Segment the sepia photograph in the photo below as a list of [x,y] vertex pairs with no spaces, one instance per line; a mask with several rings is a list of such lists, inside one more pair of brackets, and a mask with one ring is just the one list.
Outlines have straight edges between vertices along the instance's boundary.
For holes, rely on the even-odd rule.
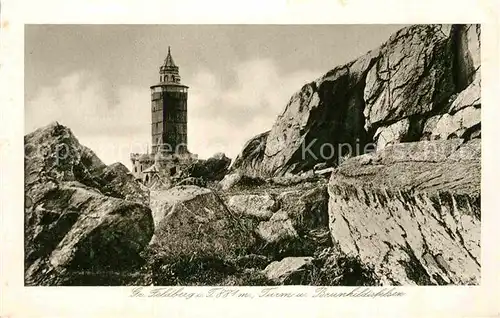
[[24,286],[399,286],[481,285],[481,24],[158,24],[25,24],[24,33]]

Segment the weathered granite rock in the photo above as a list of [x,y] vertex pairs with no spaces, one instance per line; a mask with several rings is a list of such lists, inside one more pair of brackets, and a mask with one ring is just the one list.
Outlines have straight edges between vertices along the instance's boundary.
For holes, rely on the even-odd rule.
[[441,25],[417,25],[401,30],[393,35],[383,47],[381,56],[368,73],[364,90],[366,128],[385,126],[388,123],[408,117],[412,115],[428,113],[446,100],[454,91],[454,86],[452,74],[452,53],[449,37],[441,31]]
[[450,107],[448,113],[437,115],[428,119],[423,129],[423,136],[428,139],[435,139],[462,138],[469,139],[474,132],[480,131],[481,127],[481,92],[480,71],[475,80],[456,96]]
[[388,126],[378,128],[374,136],[374,139],[377,140],[376,147],[377,150],[381,150],[389,144],[398,143],[404,139],[408,132],[410,125],[410,119],[406,118],[392,124]]
[[428,120],[424,129],[424,133],[430,140],[437,139],[462,138],[469,138],[473,132],[480,131],[481,126],[481,109],[474,107],[468,107],[461,110],[452,115],[448,114],[440,115],[433,117]]
[[273,214],[276,210],[277,205],[275,200],[269,195],[243,194],[231,196],[227,201],[227,206],[235,212],[236,214],[249,217],[253,217],[260,220],[269,220]]
[[219,186],[221,190],[226,191],[228,190],[236,184],[237,184],[240,179],[241,181],[242,175],[239,173],[230,173],[232,174],[228,174],[219,182]]
[[165,191],[151,191],[151,208],[153,212],[155,231],[151,244],[156,246],[155,250],[166,258],[173,258],[196,255],[211,255],[221,258],[228,257],[252,245],[254,241],[251,228],[240,218],[232,214],[218,195],[210,189],[193,186],[177,186]]
[[294,281],[298,281],[302,280],[296,276],[300,276],[307,269],[312,266],[313,257],[287,257],[278,262],[278,261],[273,262],[266,267],[263,271],[263,274],[270,280],[274,282],[279,284],[283,284],[290,283]]
[[138,182],[136,182],[134,177],[122,163],[114,163],[103,170],[102,174],[99,175],[101,186],[103,193],[127,200],[137,202],[145,205],[149,205],[149,190]]
[[[147,202],[147,195],[128,173],[124,166],[116,165],[106,167],[92,151],[81,145],[69,129],[61,125],[55,123],[39,129],[25,136],[26,153],[25,166],[25,195],[28,203],[25,207],[25,279],[26,285],[57,285],[74,283],[72,277],[84,271],[119,271],[127,267],[135,266],[140,260],[139,254],[149,241],[153,233],[153,223],[150,209],[141,203]],[[43,154],[40,149],[46,150]]]
[[476,77],[476,72],[480,69],[481,63],[481,56],[480,52],[481,42],[480,37],[481,31],[480,25],[453,25],[451,30],[452,44],[455,49],[454,72],[456,87],[458,92],[468,86]]
[[[291,97],[283,112],[279,115],[270,132],[259,135],[248,142],[233,166],[244,174],[266,178],[294,174],[313,169],[316,164],[325,162],[330,166],[339,164],[344,156],[350,157],[368,152],[366,146],[374,143],[381,149],[389,143],[416,141],[428,138],[438,121],[442,121],[436,129],[435,136],[439,135],[443,126],[459,127],[458,134],[450,133],[455,137],[480,137],[480,131],[472,122],[480,122],[479,112],[470,110],[458,114],[458,105],[449,106],[457,94],[456,104],[468,105],[471,91],[461,92],[480,77],[480,25],[415,25],[400,30],[378,49],[371,51],[351,62],[333,69],[320,78],[305,85]],[[473,130],[468,129],[460,136],[463,127],[462,120],[474,126]],[[444,129],[441,135],[446,135],[449,129]],[[480,86],[468,90],[479,90]]]
[[386,284],[480,284],[480,140],[475,140],[462,144],[461,139],[449,140],[409,143],[403,143],[386,147],[381,153],[369,154],[346,161],[332,174],[328,189],[330,197],[329,208],[331,236],[344,253],[359,257],[361,261],[374,267],[379,278]]
[[268,243],[272,243],[285,242],[298,238],[298,234],[293,225],[292,221],[288,215],[286,211],[280,210],[272,215],[269,221],[260,222],[256,230],[256,232],[261,239]]
[[280,176],[290,173],[297,173],[301,171],[310,170],[318,163],[330,160],[334,161],[339,155],[334,147],[341,142],[352,145],[359,143],[363,144],[367,139],[364,127],[363,109],[364,109],[363,91],[364,79],[368,71],[378,58],[378,50],[361,57],[357,60],[334,69],[326,74],[321,78],[302,87],[300,91],[294,94],[283,112],[273,126],[267,138],[265,151],[261,167],[262,174]]
[[101,173],[106,166],[91,150],[84,146],[80,145],[78,141],[69,129],[55,122],[47,126],[40,128],[25,136],[24,140],[25,144],[25,185],[30,185],[44,180],[65,181],[72,181],[77,180],[85,185],[98,187],[99,184],[96,179],[96,174]]
[[262,186],[266,184],[266,180],[258,177],[254,177],[243,175],[239,172],[235,172],[226,175],[223,180],[218,183],[217,188],[225,192],[235,192],[239,191],[243,189],[254,188]]
[[267,138],[270,132],[268,131],[255,136],[245,143],[241,152],[236,158],[231,166],[230,170],[234,172],[235,171],[239,171],[239,173],[250,177],[261,177],[261,169],[262,161],[264,157],[264,150],[265,152]]
[[216,181],[222,180],[226,174],[231,163],[231,158],[226,157],[224,153],[218,153],[213,156],[205,160],[197,160],[184,170],[182,174],[184,178],[190,177],[199,178],[204,178],[205,180]]
[[328,228],[328,196],[326,184],[319,184],[311,189],[303,190],[294,190],[282,192],[277,198],[281,209],[287,212],[288,217],[290,218],[295,229],[300,233],[305,233],[320,228]]

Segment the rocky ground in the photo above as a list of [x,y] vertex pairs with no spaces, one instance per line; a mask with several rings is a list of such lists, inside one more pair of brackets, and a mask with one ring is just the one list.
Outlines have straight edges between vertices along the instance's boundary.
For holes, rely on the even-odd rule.
[[[192,166],[173,188],[145,187],[120,163],[107,166],[89,149],[80,144],[69,128],[55,123],[26,135],[25,184],[25,281],[27,285],[270,285],[293,284],[320,285],[411,285],[480,284],[481,175],[480,28],[475,25],[418,25],[400,30],[380,47],[345,65],[339,66],[303,87],[293,96],[271,129],[249,140],[228,170],[229,159],[221,154]],[[334,145],[348,144],[361,152],[339,152],[327,159],[319,155],[323,143]],[[308,157],[301,156],[301,147],[313,141]],[[366,151],[365,145],[373,145],[372,151]]]

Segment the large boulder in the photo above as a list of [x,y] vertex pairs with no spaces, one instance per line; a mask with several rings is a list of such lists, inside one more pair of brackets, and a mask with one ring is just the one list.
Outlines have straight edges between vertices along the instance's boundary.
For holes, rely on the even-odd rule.
[[[147,194],[135,181],[123,165],[115,165],[108,167],[89,149],[81,145],[69,129],[57,123],[39,129],[25,136],[25,267],[25,280],[27,285],[52,285],[75,284],[74,278],[84,272],[119,271],[140,264],[141,260],[139,254],[148,243],[153,233],[153,223],[150,209],[143,203],[147,203]],[[79,278],[80,283],[85,283],[85,278]],[[105,278],[100,284],[107,284]]]
[[155,227],[155,233],[151,243],[156,253],[161,254],[163,259],[167,261],[195,255],[215,256],[220,258],[233,257],[253,244],[252,228],[228,209],[224,202],[216,193],[209,189],[191,185],[189,186],[177,186],[165,191],[152,191],[151,196],[151,207],[153,212]]
[[246,189],[258,188],[267,184],[267,180],[257,177],[253,177],[241,174],[240,172],[235,172],[228,174],[218,183],[217,188],[225,192],[237,192]]
[[227,201],[228,207],[237,214],[262,220],[269,220],[275,211],[277,203],[270,195],[266,194],[261,195],[255,194],[240,194],[231,196]]
[[481,33],[481,27],[479,23],[474,25],[453,25],[451,30],[452,44],[456,53],[454,63],[454,71],[455,81],[457,88],[457,92],[467,87],[475,79],[481,64],[481,55],[480,51],[481,45],[481,41],[480,37]]
[[233,187],[234,186],[242,179],[242,175],[241,174],[236,172],[236,173],[227,174],[219,183],[219,187],[222,191],[226,191]]
[[398,143],[405,138],[410,126],[410,122],[409,118],[405,118],[401,120],[387,126],[381,127],[378,128],[373,138],[376,140],[376,149],[381,150],[390,144]]
[[388,146],[379,152],[349,159],[332,174],[328,188],[330,198],[329,209],[331,237],[345,254],[359,258],[364,263],[373,267],[380,280],[386,284],[417,284],[421,285],[438,284],[480,284],[480,180],[481,173],[480,140],[475,139],[465,143],[459,139],[400,143]]
[[121,163],[115,163],[103,169],[103,171],[99,176],[101,185],[100,189],[105,193],[131,201],[138,202],[144,205],[149,205],[149,190],[140,183],[135,181],[135,177],[130,173],[126,166]]
[[259,238],[263,240],[266,246],[270,247],[270,251],[274,256],[285,255],[293,255],[298,256],[311,255],[316,251],[332,245],[328,227],[328,197],[327,188],[325,183],[298,186],[276,189],[273,194],[274,202],[272,209],[277,211],[267,220],[261,221],[256,228],[256,232]]
[[328,196],[326,184],[321,183],[308,189],[302,189],[286,191],[282,192],[277,198],[281,209],[286,211],[291,220],[293,225],[299,233],[304,234],[314,230],[328,228]]
[[292,221],[285,210],[280,210],[271,216],[269,220],[267,221],[260,222],[256,230],[259,237],[264,240],[267,244],[276,243],[285,243],[285,244],[298,238],[298,234],[296,230],[293,225]]

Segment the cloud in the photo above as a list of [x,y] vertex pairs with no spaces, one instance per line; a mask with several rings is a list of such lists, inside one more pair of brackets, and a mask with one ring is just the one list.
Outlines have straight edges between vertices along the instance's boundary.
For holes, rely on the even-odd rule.
[[[150,124],[149,89],[122,86],[114,89],[113,94],[107,93],[111,88],[107,85],[96,75],[83,71],[79,71],[62,78],[56,85],[40,89],[36,95],[26,103],[25,133],[30,132],[51,122],[56,121],[70,128],[77,137],[81,143],[93,149],[100,158],[108,164],[119,161],[130,167],[129,160],[129,154],[133,151],[145,151],[149,136]],[[110,102],[110,95],[114,95],[114,102]]]
[[272,60],[251,60],[239,64],[233,69],[235,81],[230,85],[223,85],[224,79],[209,70],[200,70],[191,82],[188,103],[188,125],[190,149],[203,157],[207,157],[219,151],[223,151],[229,156],[233,158],[237,155],[246,141],[252,137],[271,128],[278,114],[283,111],[292,94],[298,90],[305,84],[319,77],[323,72],[306,69],[287,74],[281,74]]
[[[197,154],[203,159],[217,152],[224,152],[234,159],[247,140],[257,134],[270,129],[278,114],[283,110],[291,95],[306,83],[320,76],[321,72],[306,69],[286,74],[280,73],[272,60],[253,60],[238,64],[233,69],[230,78],[234,80],[228,84],[224,75],[207,69],[199,70],[189,82],[190,86],[188,101],[188,142],[190,151]],[[111,86],[96,74],[83,71],[79,71],[62,78],[56,85],[40,89],[31,100],[26,102],[26,133],[56,120],[72,129],[81,143],[91,148],[107,164],[119,161],[130,167],[129,156],[130,152],[145,152],[150,141],[150,102],[149,87]]]

